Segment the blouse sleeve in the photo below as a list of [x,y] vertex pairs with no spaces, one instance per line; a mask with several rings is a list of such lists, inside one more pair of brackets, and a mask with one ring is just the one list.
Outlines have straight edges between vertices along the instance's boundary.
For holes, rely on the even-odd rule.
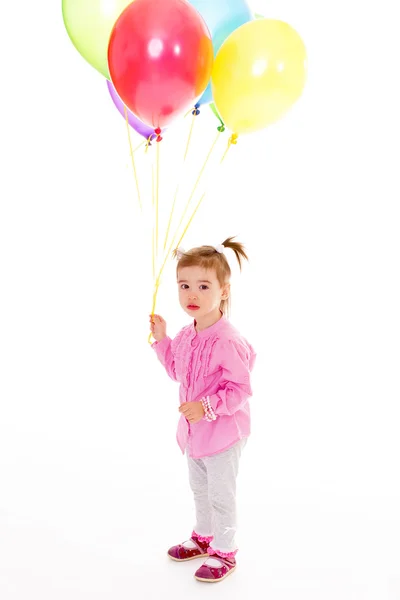
[[250,374],[254,365],[256,354],[251,346],[244,343],[238,340],[225,340],[220,350],[221,356],[220,366],[221,370],[220,389],[213,395],[207,396],[207,400],[213,412],[216,416],[231,415],[242,408],[245,403],[252,394],[250,379]]
[[162,364],[166,370],[169,377],[175,381],[178,381],[176,376],[175,361],[171,346],[172,342],[171,337],[167,336],[160,341],[154,342],[151,346],[155,351],[159,360]]

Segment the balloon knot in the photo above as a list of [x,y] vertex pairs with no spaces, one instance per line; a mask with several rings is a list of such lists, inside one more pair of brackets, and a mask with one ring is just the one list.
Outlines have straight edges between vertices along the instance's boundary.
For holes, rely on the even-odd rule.
[[222,133],[223,132],[225,131],[225,127],[226,126],[222,125],[218,127],[217,126],[217,130]]
[[195,105],[193,112],[192,110],[192,115],[194,116],[198,116],[200,113],[200,109],[199,111],[198,105]]
[[156,142],[158,142],[162,141],[163,138],[162,137],[160,134],[161,134],[161,130],[160,128],[156,128],[154,131],[154,132],[157,137],[156,138]]
[[232,134],[229,140],[229,143],[232,144],[236,145],[237,143],[238,138],[238,134]]

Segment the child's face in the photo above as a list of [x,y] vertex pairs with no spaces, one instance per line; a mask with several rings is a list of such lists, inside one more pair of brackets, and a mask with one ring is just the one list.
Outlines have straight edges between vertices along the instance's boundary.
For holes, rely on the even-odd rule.
[[195,266],[180,268],[178,274],[178,280],[179,300],[181,306],[187,314],[197,319],[204,317],[214,312],[218,314],[221,301],[229,296],[229,283],[221,287],[217,278],[214,270],[208,270]]

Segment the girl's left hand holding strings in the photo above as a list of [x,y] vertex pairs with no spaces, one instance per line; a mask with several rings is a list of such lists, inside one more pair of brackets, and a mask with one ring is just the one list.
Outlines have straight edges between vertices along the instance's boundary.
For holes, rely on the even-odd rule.
[[205,412],[201,401],[194,401],[192,402],[186,402],[182,404],[179,408],[179,412],[181,412],[190,423],[195,423],[199,421],[204,418]]

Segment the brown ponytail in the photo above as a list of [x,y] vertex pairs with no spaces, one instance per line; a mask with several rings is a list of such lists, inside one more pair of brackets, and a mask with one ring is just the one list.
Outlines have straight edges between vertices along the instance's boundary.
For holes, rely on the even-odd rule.
[[242,259],[244,259],[248,260],[248,257],[245,251],[244,247],[241,243],[232,241],[233,239],[234,241],[235,236],[234,236],[227,238],[222,244],[225,248],[229,248],[233,250],[236,256],[239,265],[240,271],[242,268]]

